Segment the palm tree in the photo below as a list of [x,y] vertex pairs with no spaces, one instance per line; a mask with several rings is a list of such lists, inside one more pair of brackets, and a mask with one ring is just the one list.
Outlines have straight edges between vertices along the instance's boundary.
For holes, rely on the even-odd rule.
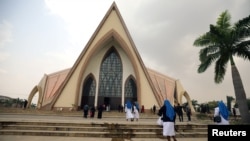
[[238,104],[241,115],[241,122],[249,124],[250,122],[250,114],[248,109],[246,96],[243,84],[239,73],[234,61],[234,56],[240,57],[246,60],[250,61],[250,15],[247,17],[242,19],[237,22],[232,26],[230,23],[231,17],[227,10],[221,14],[217,20],[216,25],[210,25],[210,31],[199,37],[194,41],[194,46],[199,47],[204,47],[200,49],[199,56],[200,64],[198,68],[198,73],[202,73],[206,71],[209,66],[215,61],[215,74],[214,81],[218,84],[222,82],[224,78],[228,62],[230,61],[232,74],[232,78],[236,99],[237,104]]

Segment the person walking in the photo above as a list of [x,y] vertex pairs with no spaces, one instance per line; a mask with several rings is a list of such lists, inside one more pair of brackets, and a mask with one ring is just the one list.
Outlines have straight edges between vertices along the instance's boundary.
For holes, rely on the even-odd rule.
[[156,105],[153,105],[153,112],[155,115],[156,111]]
[[133,106],[135,106],[133,108],[134,120],[135,118],[137,122],[139,119],[139,110],[140,112],[139,107],[139,105],[136,101]]
[[214,110],[214,118],[215,116],[219,116],[221,117],[221,121],[220,122],[216,122],[217,125],[229,125],[229,113],[227,108],[225,104],[221,101],[217,103],[219,104],[218,105]]
[[142,105],[141,112],[142,113],[144,113],[144,105]]
[[121,104],[119,104],[118,107],[118,111],[119,113],[123,111],[122,109],[123,109]]
[[179,121],[182,122],[183,122],[183,107],[178,103],[176,107],[175,108],[177,114],[179,118]]
[[86,103],[83,108],[84,119],[85,118],[87,118],[89,109],[89,107]]
[[104,105],[99,105],[98,109],[98,113],[97,118],[100,119],[102,118],[102,114],[105,107]]
[[133,108],[133,106],[129,100],[127,100],[125,105],[126,107],[125,106],[126,118],[127,122],[129,120],[133,121],[134,119],[134,115],[132,114]]
[[26,109],[28,102],[25,98],[24,103],[24,104],[23,108]]
[[90,117],[93,118],[94,118],[96,109],[95,110],[95,106],[92,106],[90,109]]
[[191,121],[191,117],[192,111],[191,113],[191,109],[187,104],[186,109],[186,114],[188,118],[188,121]]
[[166,101],[165,99],[164,104],[159,110],[158,115],[158,116],[162,116],[163,124],[163,136],[167,137],[167,140],[170,141],[171,141],[171,136],[173,140],[174,141],[178,141],[176,140],[175,131],[175,124],[176,114],[174,108],[167,99]]
[[234,119],[235,121],[237,119],[236,112],[235,106],[234,108],[233,106],[232,111]]

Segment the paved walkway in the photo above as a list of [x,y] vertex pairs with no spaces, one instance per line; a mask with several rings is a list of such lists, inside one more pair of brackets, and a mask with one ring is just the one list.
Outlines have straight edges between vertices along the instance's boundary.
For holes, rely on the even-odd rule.
[[[98,123],[111,123],[132,124],[150,124],[155,125],[157,117],[155,118],[142,118],[137,122],[126,121],[125,118],[120,117],[105,117],[101,119],[96,119],[98,118],[91,119],[89,118],[85,119],[79,116],[67,116],[47,115],[30,115],[24,114],[26,115],[20,114],[7,114],[1,113],[0,117],[0,121],[40,121],[55,122],[53,121],[60,122],[66,122],[87,123],[91,122]],[[102,138],[82,137],[69,137],[49,136],[34,136],[6,135],[0,135],[0,141],[51,141],[49,140],[58,141],[108,141],[112,141],[112,138]],[[151,138],[134,138],[130,139],[126,139],[123,141],[164,141],[167,139]],[[178,141],[207,141],[207,138],[177,138]],[[197,122],[179,122],[176,124],[188,124],[190,123],[195,124]]]
[[[0,140],[3,141],[112,141],[112,139],[110,138],[95,138],[77,137],[67,137],[49,136],[22,136],[4,135],[0,135]],[[149,139],[143,138],[132,138],[131,140],[127,139],[123,140],[126,141],[167,141],[167,139],[163,139],[147,138]],[[177,141],[207,141],[207,138],[177,138]]]

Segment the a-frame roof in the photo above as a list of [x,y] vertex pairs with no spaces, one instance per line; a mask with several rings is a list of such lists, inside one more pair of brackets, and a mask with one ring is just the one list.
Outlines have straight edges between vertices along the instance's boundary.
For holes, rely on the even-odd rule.
[[[140,56],[125,24],[115,2],[113,2],[113,3],[100,23],[96,30],[93,34],[81,53],[66,77],[62,84],[55,93],[55,97],[49,106],[51,109],[55,103],[59,97],[60,97],[61,93],[66,86],[69,81],[81,62],[88,60],[88,58],[90,58],[93,53],[94,52],[89,50],[95,50],[97,45],[100,40],[107,40],[107,38],[115,38],[119,42],[124,45],[124,49],[128,54],[132,54],[133,59],[137,60],[138,64],[134,64],[138,69],[138,65],[139,63],[139,68],[143,71],[144,75],[150,86],[156,99],[159,104],[162,104],[162,100],[163,98],[157,94],[157,90],[155,88],[147,70]],[[117,14],[116,18],[118,18],[119,23],[117,23],[113,25],[108,22],[112,22],[111,15],[115,13],[116,14]],[[116,28],[118,28],[115,26],[119,26],[120,24],[122,28],[118,33]],[[137,73],[137,77],[139,78],[141,74],[140,75],[138,71]],[[100,37],[100,36],[104,36],[105,37]],[[84,63],[82,64],[86,64],[88,63]],[[100,41],[103,42],[105,41]]]

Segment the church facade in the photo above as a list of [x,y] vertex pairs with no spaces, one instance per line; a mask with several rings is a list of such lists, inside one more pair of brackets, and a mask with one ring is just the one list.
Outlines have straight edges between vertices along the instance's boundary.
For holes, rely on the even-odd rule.
[[181,84],[180,81],[160,73],[145,66],[124,22],[115,2],[114,2],[109,9],[76,61],[72,67],[67,69],[49,74],[45,74],[37,85],[34,86],[29,95],[28,100],[28,108],[35,94],[38,94],[37,108],[47,110],[81,110],[85,104],[92,106],[98,106],[102,104],[110,107],[110,110],[117,110],[119,105],[124,105],[127,100],[134,102],[138,102],[140,106],[144,106],[147,111],[154,105],[161,107],[165,99],[170,100],[173,105],[177,103],[182,104],[183,96],[193,110],[190,97]]

